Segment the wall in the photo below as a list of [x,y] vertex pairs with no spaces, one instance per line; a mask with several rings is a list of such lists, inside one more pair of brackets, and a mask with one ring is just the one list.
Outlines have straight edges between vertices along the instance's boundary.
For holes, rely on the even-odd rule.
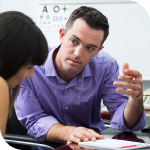
[[[110,34],[107,40],[104,45],[105,49],[104,50],[109,52],[112,56],[116,58],[121,68],[122,64],[125,62],[129,62],[131,68],[138,69],[141,73],[142,71],[144,81],[143,88],[144,90],[148,88],[150,88],[150,65],[149,61],[150,51],[150,22],[146,13],[144,9],[139,5],[135,3],[131,3],[125,2],[127,3],[104,3],[96,4],[98,3],[87,4],[89,3],[77,4],[79,3],[70,4],[70,13],[77,7],[81,5],[87,5],[95,7],[100,10],[108,17],[110,25]],[[20,11],[30,16],[34,21],[38,23],[39,20],[37,19],[38,15],[39,2],[38,0],[0,0],[0,12],[1,12],[9,10],[15,10]],[[49,0],[50,1],[46,1],[46,4],[51,1]],[[44,1],[40,0],[42,2]]]
[[35,21],[36,16],[37,4],[37,0],[0,0],[0,12],[12,10],[20,11],[31,17]]

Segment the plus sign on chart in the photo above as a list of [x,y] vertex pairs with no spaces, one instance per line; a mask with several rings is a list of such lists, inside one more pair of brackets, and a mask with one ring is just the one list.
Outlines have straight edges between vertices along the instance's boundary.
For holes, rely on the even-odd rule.
[[64,5],[64,7],[62,8],[64,11],[64,12],[69,9]]

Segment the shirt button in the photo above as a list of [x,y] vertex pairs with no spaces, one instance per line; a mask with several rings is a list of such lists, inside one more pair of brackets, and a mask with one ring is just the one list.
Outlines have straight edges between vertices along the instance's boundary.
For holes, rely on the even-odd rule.
[[66,105],[65,109],[67,110],[68,108]]

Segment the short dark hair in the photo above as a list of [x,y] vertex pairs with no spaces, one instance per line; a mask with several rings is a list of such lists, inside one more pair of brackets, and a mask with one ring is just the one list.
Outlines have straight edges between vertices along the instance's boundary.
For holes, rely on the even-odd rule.
[[[34,65],[42,65],[45,61],[47,57],[48,53],[48,45],[46,40],[42,32],[41,31],[32,20],[31,18],[20,12],[16,11],[10,11],[6,12],[0,13],[0,76],[1,76],[6,80],[10,78],[18,72],[21,67],[26,65],[30,63]],[[19,90],[19,85],[16,86],[16,87],[11,90],[10,105],[10,115],[12,111],[15,98],[16,97]]]
[[109,33],[109,25],[108,20],[101,12],[96,9],[91,7],[82,6],[78,8],[73,11],[68,20],[65,27],[66,32],[71,28],[75,20],[79,18],[82,18],[91,28],[96,29],[100,29],[104,31],[104,36],[103,40],[101,44],[102,45],[107,38]]
[[1,76],[6,80],[13,76],[21,67],[29,63],[33,64],[34,65],[42,65],[45,61],[47,57],[48,53],[48,45],[46,40],[43,34],[39,28],[34,23],[31,18],[20,12],[14,11],[10,11],[6,12],[0,13],[0,76]]

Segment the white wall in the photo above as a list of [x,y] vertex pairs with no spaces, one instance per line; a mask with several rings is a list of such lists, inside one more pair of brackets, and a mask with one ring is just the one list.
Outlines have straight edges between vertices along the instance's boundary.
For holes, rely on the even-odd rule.
[[11,10],[20,11],[31,17],[34,21],[36,17],[37,4],[36,6],[37,3],[37,0],[0,0],[0,12],[7,11]]
[[[140,70],[143,73],[144,83],[143,89],[150,88],[150,58],[150,22],[148,18],[148,16],[143,8],[139,5],[135,3],[101,3],[100,5],[96,4],[88,4],[90,1],[88,0],[87,4],[83,4],[86,5],[95,6],[96,8],[101,10],[108,18],[110,23],[110,34],[104,46],[105,46],[105,50],[109,52],[112,56],[116,58],[119,63],[120,68],[124,61],[125,62],[129,62],[129,63],[131,67],[132,68]],[[37,16],[38,5],[39,1],[44,2],[41,0],[0,0],[0,12],[11,10],[15,10],[20,11],[24,13],[29,16],[36,22]],[[70,7],[70,13],[77,7],[78,7],[82,4],[71,4]],[[48,2],[53,2],[50,0],[46,0],[46,5],[47,3]],[[59,0],[55,0],[56,3]]]

